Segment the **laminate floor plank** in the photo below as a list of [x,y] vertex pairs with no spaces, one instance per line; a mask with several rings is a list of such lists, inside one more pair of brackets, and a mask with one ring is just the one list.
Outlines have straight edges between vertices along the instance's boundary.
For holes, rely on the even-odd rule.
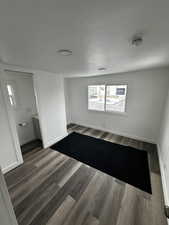
[[75,126],[75,124],[71,123],[67,125],[67,128],[68,130]]
[[41,167],[46,164],[46,165],[51,161],[53,161],[51,160],[55,157],[57,157],[61,154],[58,152],[54,151],[50,151],[47,155],[36,162],[34,163],[36,167]]
[[85,127],[82,131],[81,133],[83,134],[87,133],[90,129],[91,128],[87,128]]
[[115,143],[120,144],[121,144],[121,143],[123,139],[123,137],[119,135],[114,135],[114,137]]
[[[65,174],[75,165],[76,161],[68,160],[58,168],[54,170],[52,174],[45,179],[42,183],[38,184],[38,186],[34,188],[30,194],[26,196],[25,197],[21,202],[21,203],[16,206],[15,209],[16,216],[18,216],[23,213],[26,207],[30,207],[33,203],[34,205],[34,199],[38,198],[39,196],[43,194],[48,187],[54,183],[57,183],[57,185],[64,175]],[[57,174],[56,172],[57,170]]]
[[29,225],[33,220],[48,203],[55,195],[58,192],[59,188],[55,183],[53,183],[47,188],[46,188],[45,192],[44,192],[40,195],[38,199],[34,200],[34,205],[33,203],[31,207],[27,207],[24,211],[24,213],[19,216],[18,219],[18,223],[21,224],[25,225]]
[[69,214],[75,204],[76,201],[70,196],[68,195],[61,205],[56,211],[50,219],[47,224],[48,225],[64,225],[62,224],[66,221]]
[[22,180],[26,177],[30,176],[36,168],[37,167],[33,164],[29,163],[30,164],[24,164],[21,169],[21,166],[19,170],[12,173],[6,178],[8,189],[10,189],[16,185]]
[[103,137],[105,138],[101,138],[106,141],[110,141],[111,139],[112,134],[108,133],[105,133],[107,134]]
[[102,135],[102,131],[98,130],[94,130],[93,128],[92,133],[93,137],[97,137],[96,138],[101,136]]
[[73,168],[72,167],[70,171],[69,169],[69,172],[64,175],[66,176],[63,176],[59,183],[58,184],[58,185],[60,188],[64,186],[64,185],[76,171],[79,169],[82,164],[83,163],[77,162]]
[[121,207],[123,197],[125,189],[125,185],[121,184],[120,186],[119,183],[112,183],[110,186],[110,190],[107,197],[106,202],[104,205],[103,209],[99,216],[99,218],[100,224],[105,225],[107,225],[107,218],[109,218],[109,223],[112,225],[116,225],[118,216],[119,214],[119,210]]
[[[90,128],[84,132],[82,133],[89,136],[93,136],[92,133],[93,130],[94,129]],[[77,131],[76,130],[76,132],[77,132]]]
[[82,225],[99,225],[99,220],[98,220],[90,214],[89,213],[86,219],[83,223]]
[[40,185],[43,181],[53,173],[53,167],[58,168],[62,165],[65,160],[66,160],[64,155],[62,156],[59,157],[61,158],[52,161],[52,162],[45,167],[40,169],[37,172],[34,176],[25,182],[21,185],[16,188],[11,192],[10,191],[12,201],[14,205],[15,206],[21,202],[25,197],[31,193],[33,189]]
[[91,199],[91,194],[93,197],[95,193],[99,187],[99,185],[101,182],[100,176],[97,172],[90,182],[86,188],[86,189],[81,196],[79,200],[76,204],[69,216],[65,222],[64,225],[82,225],[85,219],[86,219],[86,215],[88,214],[91,209],[92,204]]
[[103,134],[99,137],[102,139],[106,138],[107,137],[109,133],[107,132],[103,132]]
[[17,185],[19,186],[16,186],[10,190],[10,192],[11,196],[15,196],[18,193],[23,189],[24,189],[24,186],[28,187],[28,184],[30,187],[33,183],[34,185],[34,181],[37,181],[38,177],[40,179],[39,177],[41,177],[50,171],[53,170],[54,164],[55,166],[57,165],[64,160],[68,159],[68,157],[64,157],[66,156],[60,154],[60,156],[58,157],[53,157],[51,161],[50,159],[50,162],[38,167],[37,166],[34,174],[31,174],[31,178],[30,176],[28,180],[27,177],[22,177],[26,179],[21,180],[21,182]]
[[141,224],[148,225],[149,225],[151,220],[152,222],[153,220],[152,209],[151,205],[151,201],[150,201],[147,199],[143,198],[140,196],[138,196],[137,200],[137,204],[135,204],[135,208],[137,215],[135,218],[135,220],[134,224],[139,225],[143,225]]
[[33,162],[31,163],[35,162],[35,161],[40,159],[41,158],[42,158],[49,153],[49,149],[41,149],[40,151],[40,148],[38,152],[37,150],[34,154],[31,155],[31,152],[28,153],[30,153],[27,157],[28,152],[25,156],[24,154],[23,157],[24,162],[30,162],[28,163]]
[[116,178],[110,176],[67,156],[60,153],[49,148],[45,149],[35,149],[23,155],[24,161],[22,165],[6,174],[5,177],[15,212],[19,225],[125,225],[167,225],[167,221],[164,212],[164,203],[160,171],[156,146],[152,144],[140,141],[87,127],[75,124],[71,124],[68,128],[68,133],[73,132],[78,132],[86,135],[91,136],[115,143],[130,146],[140,150],[144,150],[148,152],[149,164],[152,188],[152,195],[136,188]]
[[139,146],[139,142],[138,141],[134,139],[130,139],[129,142],[129,146],[134,147],[132,148],[137,148],[137,150]]
[[38,147],[34,149],[29,152],[28,152],[23,155],[24,160],[28,159],[28,158],[33,156],[36,152],[40,152],[46,150],[41,148],[42,147]]
[[130,139],[126,137],[123,137],[121,141],[121,144],[127,146],[129,145]]
[[121,207],[119,211],[117,222],[116,224],[119,225],[135,225],[135,218],[137,217],[137,213],[136,206],[138,203],[138,197],[133,189],[128,185],[127,184],[125,190],[121,204]]
[[98,192],[96,193],[95,200],[94,199],[95,203],[93,209],[93,213],[92,211],[93,216],[97,218],[98,220],[101,213],[105,203],[108,196],[108,192],[110,191],[111,186],[114,181],[115,180],[111,179],[113,178],[106,175],[103,177],[102,178],[104,182],[102,182],[101,186],[99,188]]
[[[69,180],[57,193],[53,198],[45,207],[32,222],[31,225],[37,225],[38,223],[41,225],[46,225],[46,224],[63,202],[68,195],[69,195],[75,200],[79,198],[79,193],[77,193],[77,191],[80,191],[80,196],[82,193],[82,191],[78,189],[80,188],[84,189],[82,190],[84,191],[86,187],[92,178],[89,168],[86,169],[86,168],[87,167],[82,165]],[[75,198],[71,196],[73,192],[75,196]],[[76,193],[74,193],[75,188],[76,189]]]

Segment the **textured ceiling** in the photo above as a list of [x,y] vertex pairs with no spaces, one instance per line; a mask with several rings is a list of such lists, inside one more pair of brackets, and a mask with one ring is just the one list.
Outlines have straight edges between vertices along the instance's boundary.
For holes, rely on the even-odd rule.
[[[2,62],[15,65],[18,65],[32,69],[46,70],[63,74],[67,76],[82,76],[97,75],[105,73],[113,73],[136,70],[155,67],[165,66],[169,64],[169,0],[63,0],[0,0],[0,58]],[[132,47],[130,44],[131,37],[136,33],[142,33],[144,41],[142,45],[138,47]],[[56,50],[64,48],[73,50],[73,55],[69,56],[60,56]],[[107,71],[98,71],[98,67],[106,67]]]

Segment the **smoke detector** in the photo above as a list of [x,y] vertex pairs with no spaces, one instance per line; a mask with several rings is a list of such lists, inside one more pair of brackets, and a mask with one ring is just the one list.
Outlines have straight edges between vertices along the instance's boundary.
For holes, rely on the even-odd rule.
[[141,45],[143,41],[143,39],[141,35],[134,35],[131,41],[132,46],[135,46],[136,47]]
[[68,49],[61,49],[57,51],[60,55],[67,56],[68,56],[72,55],[72,51]]
[[101,67],[97,69],[100,71],[105,71],[107,69],[105,67]]

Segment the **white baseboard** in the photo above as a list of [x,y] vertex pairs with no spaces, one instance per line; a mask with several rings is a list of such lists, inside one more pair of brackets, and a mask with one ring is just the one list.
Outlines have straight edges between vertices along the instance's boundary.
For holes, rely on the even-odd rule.
[[15,162],[4,168],[2,168],[2,173],[4,174],[17,167],[23,163],[24,162],[15,161],[17,162]]
[[[167,189],[166,177],[165,172],[163,161],[160,153],[161,152],[159,144],[157,144],[158,155],[160,167],[161,175],[162,184],[164,196],[164,201],[166,206],[167,204],[169,207],[169,193]],[[167,219],[168,225],[169,225],[169,219]]]
[[112,130],[104,128],[97,126],[90,125],[88,124],[84,124],[76,122],[71,122],[71,123],[87,127],[100,130],[106,132],[107,132],[118,135],[123,136],[129,138],[135,139],[141,141],[148,142],[146,143],[156,144],[156,142],[150,139],[142,137],[134,136],[136,135],[131,135],[121,132],[117,132],[114,130]]
[[64,135],[57,137],[56,137],[52,139],[46,143],[44,143],[44,148],[47,148],[51,146],[59,141],[68,135],[67,131]]

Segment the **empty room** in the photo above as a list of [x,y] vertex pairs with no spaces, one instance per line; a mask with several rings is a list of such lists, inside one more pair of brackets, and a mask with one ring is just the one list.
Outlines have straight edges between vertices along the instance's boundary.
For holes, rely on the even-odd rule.
[[20,0],[0,0],[0,156],[0,225],[169,225],[169,29],[167,29],[169,21],[169,1],[163,0],[118,0],[91,1],[77,0],[36,0],[32,1]]

